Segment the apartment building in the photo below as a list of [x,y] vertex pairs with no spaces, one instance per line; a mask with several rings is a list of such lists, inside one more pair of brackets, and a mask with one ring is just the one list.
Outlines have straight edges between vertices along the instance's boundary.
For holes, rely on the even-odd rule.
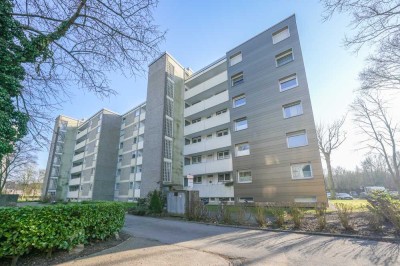
[[70,172],[72,164],[72,158],[74,150],[75,139],[77,128],[81,121],[65,116],[61,115],[56,118],[49,153],[42,190],[42,196],[49,196],[55,200],[61,200],[65,199],[68,191],[68,183],[70,176]]
[[[80,200],[103,199],[130,201],[146,197],[149,192],[155,189],[167,190],[186,189],[198,190],[202,199],[210,203],[229,202],[326,202],[325,188],[312,109],[296,23],[294,15],[227,52],[224,56],[195,73],[184,67],[168,53],[163,54],[149,65],[147,96],[147,101],[122,115],[107,111],[112,118],[107,130],[104,118],[105,110],[99,112],[78,127],[70,174],[68,198]],[[93,127],[91,120],[98,121]],[[103,163],[99,158],[107,158]],[[103,177],[97,176],[100,171]]]

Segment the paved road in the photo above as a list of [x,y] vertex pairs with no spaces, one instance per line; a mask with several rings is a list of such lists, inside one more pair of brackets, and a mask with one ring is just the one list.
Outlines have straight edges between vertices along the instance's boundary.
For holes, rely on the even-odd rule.
[[[400,265],[400,244],[345,238],[304,235],[300,234],[239,229],[233,228],[198,224],[172,220],[167,220],[127,215],[124,230],[136,237],[153,241],[159,245],[166,244],[174,248],[208,253],[211,257],[218,255],[222,258],[228,259],[235,264],[240,262],[244,265],[342,265],[348,266],[353,265]],[[210,265],[206,261],[190,260],[190,255],[186,261],[188,265]],[[173,257],[163,263],[165,265],[186,265],[179,263],[175,264]],[[180,257],[180,253],[176,252],[176,256]]]

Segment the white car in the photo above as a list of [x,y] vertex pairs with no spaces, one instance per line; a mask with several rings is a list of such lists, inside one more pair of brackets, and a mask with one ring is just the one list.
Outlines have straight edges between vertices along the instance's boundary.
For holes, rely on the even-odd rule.
[[353,200],[353,198],[350,194],[346,193],[336,193],[336,199],[345,200]]

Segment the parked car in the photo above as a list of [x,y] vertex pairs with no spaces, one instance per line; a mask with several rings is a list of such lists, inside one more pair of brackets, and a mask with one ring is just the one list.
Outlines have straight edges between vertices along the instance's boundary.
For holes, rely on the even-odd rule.
[[332,199],[331,194],[330,192],[327,192],[327,197],[328,199]]
[[358,193],[355,191],[350,191],[350,193],[349,194],[354,198],[358,197]]
[[345,200],[353,200],[353,198],[350,194],[346,193],[336,193],[336,199]]
[[369,195],[365,192],[361,192],[359,195],[359,198],[362,199],[366,199],[368,196]]

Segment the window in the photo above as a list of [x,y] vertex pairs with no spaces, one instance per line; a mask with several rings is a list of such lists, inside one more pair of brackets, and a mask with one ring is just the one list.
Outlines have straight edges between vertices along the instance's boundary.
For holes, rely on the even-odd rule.
[[239,52],[235,54],[230,57],[230,66],[236,65],[237,64],[241,62],[242,60],[242,54],[243,53]]
[[166,86],[166,90],[167,96],[169,96],[170,98],[174,98],[174,85],[172,81],[168,79],[167,80]]
[[224,129],[224,130],[217,131],[216,135],[217,137],[221,137],[227,135],[228,135],[229,131],[228,133],[228,129]]
[[303,112],[301,101],[298,101],[296,102],[284,105],[282,108],[283,108],[283,114],[284,118],[288,118],[301,115]]
[[168,182],[172,181],[171,180],[172,172],[172,163],[170,162],[165,162],[164,160],[164,167],[163,171],[164,169],[163,181]]
[[238,144],[235,145],[235,152],[237,157],[242,156],[249,155],[250,153],[250,147],[248,142],[244,143]]
[[202,176],[194,176],[194,183],[199,184],[203,183],[202,182]]
[[125,131],[123,128],[120,132],[120,136],[122,137],[123,135],[124,137]]
[[297,75],[295,74],[294,74],[287,77],[283,78],[279,80],[279,87],[281,92],[297,87],[298,85]]
[[251,171],[247,170],[239,170],[238,172],[237,170],[238,183],[250,183],[252,182],[252,178]]
[[164,158],[171,159],[172,159],[172,141],[170,140],[165,139],[164,142],[165,140],[165,147],[164,154]]
[[167,64],[167,73],[169,78],[173,79],[174,75],[174,67],[169,61]]
[[250,202],[254,202],[254,198],[252,197],[240,197],[238,200],[239,202],[244,203]]
[[173,133],[172,120],[168,119],[165,119],[165,135],[169,137],[173,137]]
[[212,134],[208,134],[206,137],[206,139],[211,139],[212,138]]
[[221,151],[217,153],[217,159],[220,160],[226,159],[230,158],[230,155],[229,150],[225,150],[227,151]]
[[120,149],[124,148],[123,147],[123,142],[121,142],[119,146]]
[[138,150],[137,153],[137,157],[139,157],[137,158],[142,157],[142,150]]
[[67,129],[68,121],[61,121],[61,123],[60,130],[66,131],[65,130]]
[[63,131],[61,131],[59,132],[58,141],[63,142],[64,142],[65,138],[65,132]]
[[294,200],[294,202],[299,203],[313,203],[317,202],[317,200],[316,196],[311,196],[309,197],[296,197]]
[[243,76],[243,72],[239,72],[241,73],[238,73],[232,76],[231,79],[231,86],[235,86],[243,82],[244,80]]
[[124,156],[120,155],[118,157],[118,162],[122,162],[123,157]]
[[172,112],[173,114],[173,101],[167,98],[166,101],[165,105],[166,111],[165,111],[167,116],[172,117],[173,117]]
[[291,36],[290,35],[290,34],[288,26],[285,27],[279,30],[272,34],[272,38],[273,44],[279,43],[279,42],[284,40]]
[[97,133],[100,133],[101,127],[100,125],[97,129]]
[[192,164],[198,164],[202,162],[202,156],[200,155],[198,156],[192,156]]
[[216,113],[217,116],[227,112],[227,111],[226,107],[225,109],[218,111]]
[[281,53],[276,56],[275,55],[276,65],[278,67],[284,65],[288,63],[289,63],[294,60],[293,55],[292,49],[290,49],[286,51]]
[[197,123],[201,121],[201,118],[197,118],[192,120],[192,124]]
[[133,182],[130,182],[129,185],[129,189],[133,189]]
[[136,144],[137,142],[137,137],[134,137],[133,140],[133,144]]
[[117,169],[117,176],[120,176],[121,172],[121,169]]
[[93,176],[95,172],[95,169],[93,167],[91,170],[91,176]]
[[311,178],[313,177],[312,168],[310,163],[302,163],[300,164],[293,164],[291,165],[292,179],[306,179]]
[[245,105],[246,103],[246,97],[243,93],[243,95],[238,96],[232,99],[233,104],[233,108],[239,107]]
[[138,165],[137,167],[136,165],[136,173],[141,173],[142,171],[142,165]]
[[308,142],[306,132],[305,130],[300,130],[302,131],[293,132],[285,134],[287,135],[287,142],[288,148],[292,148],[304,146],[308,145]]
[[136,158],[136,151],[132,153],[132,159]]
[[139,110],[135,110],[134,115],[136,117],[140,115],[140,110],[138,109]]
[[243,118],[241,118],[234,121],[235,129],[235,131],[238,131],[243,130],[248,128],[247,118],[245,117]]
[[118,184],[117,182],[115,185],[115,190],[119,190],[120,186],[119,182]]
[[231,174],[229,173],[219,173],[218,176],[218,182],[223,183],[232,181],[231,180]]
[[196,137],[192,138],[192,143],[195,144],[193,143],[197,143],[201,142],[202,139],[201,136]]
[[131,173],[135,173],[135,167],[133,167],[135,166],[131,167]]

